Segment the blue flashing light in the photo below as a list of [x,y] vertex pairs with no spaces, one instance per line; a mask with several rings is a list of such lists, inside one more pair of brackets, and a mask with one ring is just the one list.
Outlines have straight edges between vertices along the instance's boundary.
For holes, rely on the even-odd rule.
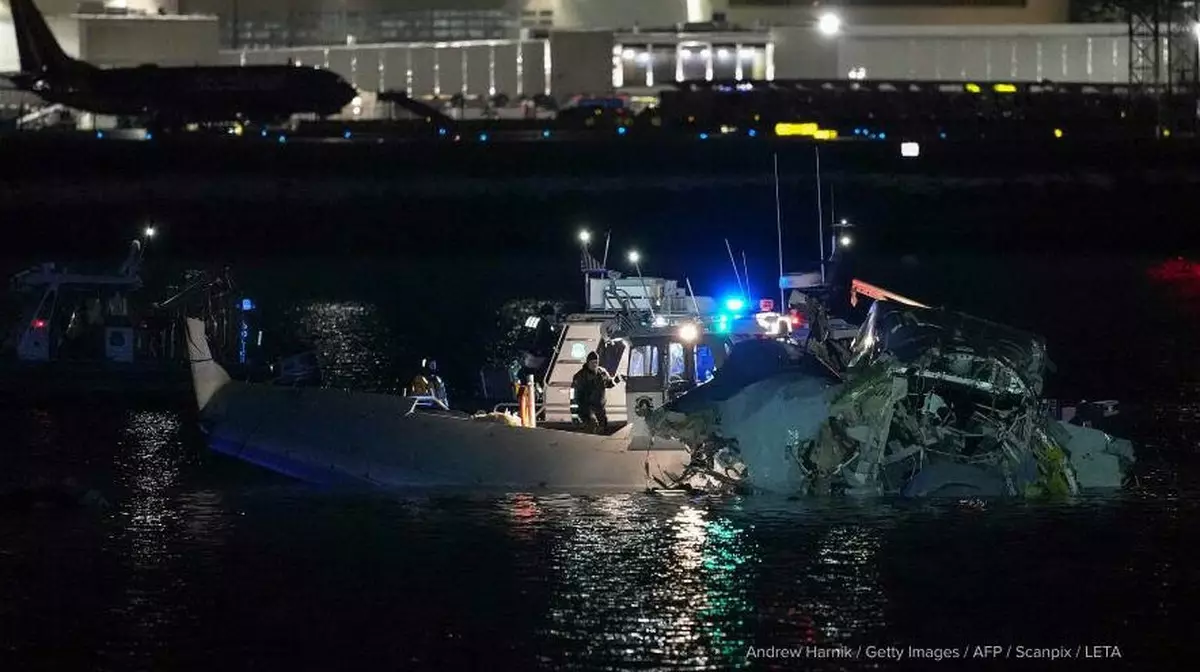
[[617,131],[618,135],[625,135],[627,131],[626,127],[624,126],[618,126]]
[[736,312],[741,310],[744,308],[745,304],[744,300],[740,298],[734,297],[725,300],[724,304],[726,309],[732,312]]
[[700,133],[699,135],[699,139],[701,140],[705,140],[709,137],[707,133]]
[[551,134],[549,129],[548,131],[548,129],[542,131],[542,137],[545,138],[549,138]]
[[96,136],[99,140],[100,139],[104,138],[104,135],[103,131],[96,131]]
[[255,305],[250,298],[243,298],[241,301],[241,310],[245,312],[252,311],[255,309]]
[[715,333],[728,333],[730,329],[729,318],[727,315],[719,315],[715,324]]
[[444,136],[447,134],[447,130],[444,128],[439,128],[438,131],[438,135],[440,136]]
[[153,139],[153,135],[151,132],[147,131],[144,136],[146,140],[151,140]]
[[350,130],[345,130],[343,134],[343,138],[346,139],[350,139],[352,134]]
[[278,138],[278,142],[282,144],[282,143],[286,143],[286,135],[281,134]]
[[881,131],[878,135],[878,138],[882,140],[886,139],[886,133],[882,132]]
[[482,142],[486,142],[488,139],[488,134],[486,133],[480,133],[478,137],[479,141]]
[[748,132],[749,137],[756,137],[757,133],[756,129],[750,129]]

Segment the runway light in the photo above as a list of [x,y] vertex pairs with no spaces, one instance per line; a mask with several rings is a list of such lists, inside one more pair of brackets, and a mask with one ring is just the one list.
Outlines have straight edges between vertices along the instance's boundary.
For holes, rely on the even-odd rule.
[[878,134],[878,138],[882,140],[887,138],[885,137],[887,137],[885,132],[881,132]]
[[282,144],[282,143],[286,143],[286,135],[281,134],[278,139],[278,142]]
[[724,304],[727,310],[736,312],[743,309],[745,305],[743,299],[734,297],[726,299]]
[[756,137],[757,133],[758,132],[754,129],[750,129],[748,132],[748,136],[751,137]]
[[438,131],[438,135],[440,136],[444,136],[447,134],[447,130],[444,128],[439,128]]
[[707,133],[700,133],[699,135],[699,139],[701,140],[705,140],[709,137]]
[[628,260],[635,265],[639,263],[640,258],[640,254],[635,250],[628,252]]
[[586,230],[581,230],[578,235],[578,239],[579,239],[581,243],[586,244],[590,242],[590,232]]
[[549,138],[550,136],[550,132],[548,129],[542,131],[542,137],[545,138]]
[[914,158],[920,156],[920,145],[916,142],[905,142],[901,144],[901,157]]
[[104,133],[101,131],[97,131],[96,133],[96,137],[99,139],[101,139],[104,137]]
[[144,136],[146,140],[151,140],[153,139],[153,135],[151,132],[147,131]]
[[698,331],[696,325],[690,323],[682,325],[679,331],[679,335],[682,340],[686,342],[691,342],[696,340],[698,336]]
[[1053,132],[1055,138],[1062,138],[1064,134],[1061,128],[1055,128]]
[[346,139],[350,139],[352,134],[350,130],[346,130],[343,134],[343,138]]
[[993,86],[994,91],[998,93],[1015,93],[1017,89],[1015,85],[1011,84],[1003,83],[998,83]]
[[484,142],[488,141],[488,134],[486,133],[480,133],[478,137],[479,141]]
[[820,33],[827,36],[834,36],[841,32],[841,20],[839,16],[831,12],[826,12],[819,17],[817,23],[817,28]]
[[625,126],[618,126],[617,130],[617,134],[620,135],[625,135],[625,134],[627,130]]

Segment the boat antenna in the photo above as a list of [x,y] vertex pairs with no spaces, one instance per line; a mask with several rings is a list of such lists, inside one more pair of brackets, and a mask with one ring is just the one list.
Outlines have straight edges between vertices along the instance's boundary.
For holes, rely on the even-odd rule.
[[819,146],[814,146],[816,176],[817,198],[817,215],[819,230],[820,255],[821,263],[820,268],[822,284],[824,285],[826,280],[823,231],[822,192],[820,169]]
[[781,208],[779,189],[778,154],[774,152],[773,156],[774,170],[774,182],[777,230],[777,245],[779,268],[780,292],[780,302],[782,307],[784,301],[784,290],[782,281],[784,276],[783,245],[782,237]]
[[609,251],[609,247],[611,239],[611,230],[606,232],[606,238],[604,252],[601,264],[602,269],[607,269],[607,259]]
[[740,294],[748,299],[746,296],[746,291],[743,286],[736,262],[731,246],[727,238],[725,242],[727,249],[738,285]]
[[698,317],[700,313],[697,300],[691,286],[690,279],[685,276],[685,281],[688,291],[690,297],[692,302],[693,308]]
[[831,229],[833,232],[831,236],[830,261],[832,261],[836,251],[837,225],[835,193],[835,185],[831,183],[830,190],[830,214]]
[[749,282],[749,277],[745,251],[743,249],[741,253],[743,265],[743,276],[745,279],[745,287],[748,301],[751,300],[751,292]]

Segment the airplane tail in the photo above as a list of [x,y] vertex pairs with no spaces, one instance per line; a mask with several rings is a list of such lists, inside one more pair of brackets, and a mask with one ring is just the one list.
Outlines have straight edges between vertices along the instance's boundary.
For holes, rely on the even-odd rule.
[[21,71],[29,75],[48,74],[78,67],[79,62],[67,55],[49,28],[44,17],[32,0],[9,0],[13,24],[17,42]]
[[215,394],[232,381],[228,372],[213,359],[207,336],[205,322],[199,319],[186,317],[186,331],[193,386],[199,410],[203,411]]

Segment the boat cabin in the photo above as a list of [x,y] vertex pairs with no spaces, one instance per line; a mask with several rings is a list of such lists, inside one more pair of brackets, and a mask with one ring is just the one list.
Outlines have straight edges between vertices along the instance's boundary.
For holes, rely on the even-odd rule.
[[141,288],[141,279],[135,275],[84,275],[57,270],[52,263],[19,275],[13,282],[21,297],[21,318],[12,330],[17,360],[24,362],[45,362],[63,360],[97,360],[115,362],[134,362],[136,348],[134,319],[131,315],[130,297]]
[[607,391],[606,408],[610,429],[615,430],[630,422],[640,407],[656,408],[711,378],[728,356],[731,341],[727,335],[705,330],[695,321],[681,321],[637,329],[621,330],[612,324],[622,316],[585,314],[567,317],[559,346],[546,374],[541,422],[549,426],[573,426],[580,422],[572,388],[573,377],[585,364],[588,353],[596,351],[602,368],[619,377],[619,382]]

